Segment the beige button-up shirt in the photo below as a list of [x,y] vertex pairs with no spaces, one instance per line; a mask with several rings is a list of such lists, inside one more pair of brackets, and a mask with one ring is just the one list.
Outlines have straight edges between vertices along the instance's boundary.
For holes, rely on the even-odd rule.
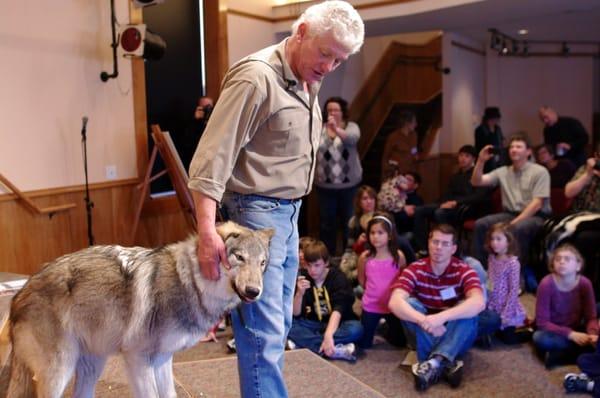
[[231,67],[224,80],[220,96],[197,148],[190,167],[189,189],[199,191],[219,202],[226,191],[248,194],[257,194],[276,198],[293,199],[301,197],[309,193],[312,185],[322,122],[317,96],[320,84],[310,85],[308,94],[294,75],[285,59],[285,47],[286,39],[280,43],[262,50],[241,60]]

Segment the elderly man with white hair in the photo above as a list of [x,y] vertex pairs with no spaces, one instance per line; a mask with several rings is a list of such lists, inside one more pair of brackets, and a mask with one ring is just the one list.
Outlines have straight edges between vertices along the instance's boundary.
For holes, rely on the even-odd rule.
[[[293,296],[298,268],[298,234],[297,221],[302,197],[310,192],[313,180],[322,122],[317,96],[323,77],[334,70],[352,54],[359,50],[364,40],[364,25],[357,11],[346,1],[327,1],[308,8],[292,26],[292,34],[281,42],[244,58],[231,67],[224,80],[221,93],[192,161],[189,186],[195,201],[199,240],[197,252],[201,273],[211,279],[219,279],[219,261],[229,268],[224,243],[215,231],[215,215],[218,202],[227,218],[252,228],[275,228],[276,232],[271,241],[269,262],[264,275],[264,287],[260,301],[243,305],[231,315],[237,351],[241,393],[242,397],[288,397],[282,373],[284,346],[291,325]],[[229,256],[244,256],[245,252],[240,251]]]

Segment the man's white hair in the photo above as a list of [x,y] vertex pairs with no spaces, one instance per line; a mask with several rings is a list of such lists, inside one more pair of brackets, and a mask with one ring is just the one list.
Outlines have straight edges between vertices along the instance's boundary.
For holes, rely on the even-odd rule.
[[330,0],[312,6],[305,10],[303,14],[296,20],[292,26],[292,34],[295,35],[300,24],[306,23],[308,28],[307,32],[310,37],[327,33],[331,33],[336,41],[348,50],[351,55],[358,52],[364,41],[364,24],[359,14],[348,2],[339,0]]

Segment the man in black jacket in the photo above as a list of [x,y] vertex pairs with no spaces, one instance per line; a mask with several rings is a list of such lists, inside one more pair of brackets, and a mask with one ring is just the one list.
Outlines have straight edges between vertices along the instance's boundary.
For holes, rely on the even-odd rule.
[[473,145],[464,145],[458,151],[458,171],[451,176],[446,193],[440,198],[439,202],[417,207],[415,211],[414,222],[414,240],[416,250],[427,250],[428,221],[432,221],[436,224],[457,224],[461,215],[470,217],[481,215],[486,211],[486,202],[489,198],[489,188],[476,188],[471,185],[470,180],[477,153]]
[[578,168],[586,162],[585,146],[588,142],[588,134],[580,121],[572,117],[558,116],[555,110],[546,106],[539,108],[539,115],[541,120],[545,125],[544,132],[544,143],[553,146],[557,158],[567,158]]

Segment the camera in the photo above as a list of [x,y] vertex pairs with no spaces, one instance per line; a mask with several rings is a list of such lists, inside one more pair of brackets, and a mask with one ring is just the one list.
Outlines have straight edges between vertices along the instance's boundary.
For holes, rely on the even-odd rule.
[[495,147],[492,147],[488,148],[487,152],[490,154],[496,155],[499,152],[497,148]]
[[594,166],[594,170],[596,170],[600,171],[600,159],[596,159],[596,162]]

